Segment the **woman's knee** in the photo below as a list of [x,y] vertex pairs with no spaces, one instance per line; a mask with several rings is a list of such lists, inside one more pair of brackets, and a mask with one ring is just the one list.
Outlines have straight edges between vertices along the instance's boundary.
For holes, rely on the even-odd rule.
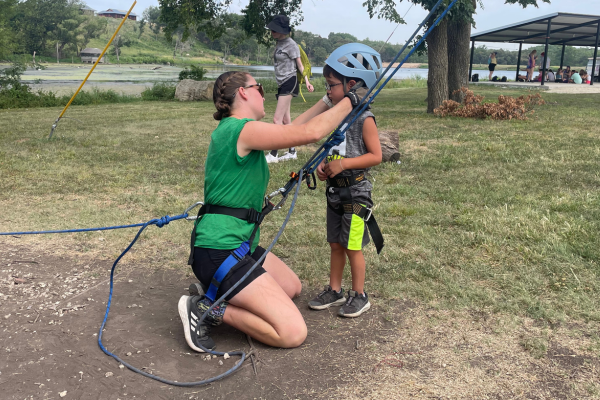
[[307,328],[304,320],[301,316],[292,322],[288,322],[285,327],[283,332],[280,332],[280,338],[281,342],[279,347],[286,348],[292,348],[300,346],[306,340],[307,334]]

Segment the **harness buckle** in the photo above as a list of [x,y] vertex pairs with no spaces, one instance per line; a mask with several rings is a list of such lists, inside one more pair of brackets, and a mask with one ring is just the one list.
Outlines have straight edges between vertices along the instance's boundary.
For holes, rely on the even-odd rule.
[[[183,214],[187,214],[193,209],[199,206],[203,206],[204,204],[204,202],[197,202],[187,208],[184,212]],[[196,220],[197,218],[197,216],[188,216],[184,219],[189,220]]]
[[366,222],[368,222],[372,215],[372,208],[370,208],[364,207],[368,210],[368,214],[367,214],[366,218],[362,219]]

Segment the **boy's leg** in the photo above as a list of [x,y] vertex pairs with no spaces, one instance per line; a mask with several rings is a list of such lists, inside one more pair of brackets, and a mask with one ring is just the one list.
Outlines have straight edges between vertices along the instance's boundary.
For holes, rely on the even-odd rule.
[[366,268],[365,258],[361,250],[346,250],[346,254],[347,254],[350,262],[352,279],[352,290],[356,291],[359,295],[364,293],[365,272]]
[[329,243],[331,248],[330,271],[330,285],[332,289],[339,292],[341,288],[342,281],[344,268],[346,263],[346,249],[343,248],[340,243]]

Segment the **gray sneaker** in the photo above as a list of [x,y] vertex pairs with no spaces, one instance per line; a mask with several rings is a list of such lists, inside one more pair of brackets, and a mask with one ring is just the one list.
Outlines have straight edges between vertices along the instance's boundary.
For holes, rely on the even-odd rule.
[[336,306],[344,304],[346,300],[344,294],[343,287],[339,293],[335,291],[328,285],[324,287],[324,291],[318,294],[317,297],[310,301],[308,304],[311,309],[317,310],[321,310],[326,309],[332,306]]
[[364,312],[370,309],[370,303],[366,292],[359,295],[356,291],[350,290],[348,292],[348,297],[346,303],[339,309],[338,314],[339,316],[348,317],[358,317]]

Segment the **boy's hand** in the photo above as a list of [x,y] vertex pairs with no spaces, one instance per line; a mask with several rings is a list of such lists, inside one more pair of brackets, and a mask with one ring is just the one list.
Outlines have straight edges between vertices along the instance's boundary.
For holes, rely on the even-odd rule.
[[342,159],[336,159],[324,165],[323,170],[326,175],[326,176],[331,178],[337,175],[344,170],[342,163]]
[[323,160],[318,166],[316,170],[318,178],[322,181],[324,181],[327,179],[327,175],[323,170],[324,165],[326,165],[325,162],[325,160]]
[[314,86],[308,82],[306,82],[306,86],[309,92],[313,92],[314,90]]

